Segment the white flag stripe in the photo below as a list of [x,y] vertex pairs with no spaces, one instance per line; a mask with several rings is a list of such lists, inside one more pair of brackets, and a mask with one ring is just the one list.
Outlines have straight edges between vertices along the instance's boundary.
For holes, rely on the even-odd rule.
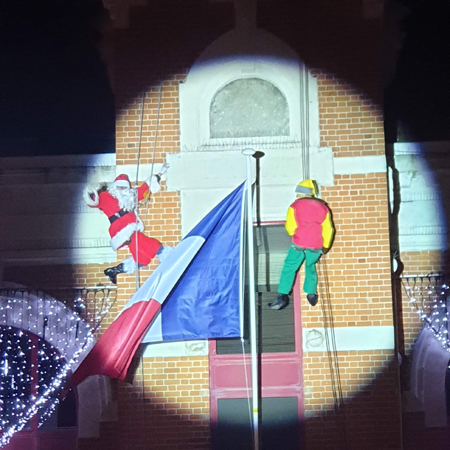
[[148,343],[155,342],[159,342],[163,341],[162,330],[162,315],[160,311],[152,322],[144,338],[143,342]]
[[134,295],[124,308],[122,312],[136,303],[153,299],[162,304],[169,294],[178,280],[182,275],[206,240],[200,236],[191,236],[181,241],[168,255],[142,286]]

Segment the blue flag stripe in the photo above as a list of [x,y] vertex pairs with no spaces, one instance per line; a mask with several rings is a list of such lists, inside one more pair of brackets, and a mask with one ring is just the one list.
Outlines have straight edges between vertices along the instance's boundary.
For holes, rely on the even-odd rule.
[[154,342],[162,340],[180,340],[231,337],[240,337],[240,323],[241,259],[243,196],[244,186],[243,184],[218,205],[184,238],[191,239],[195,236],[201,236],[206,240],[181,278],[175,281],[176,285],[163,304],[160,316],[155,321],[142,342]]

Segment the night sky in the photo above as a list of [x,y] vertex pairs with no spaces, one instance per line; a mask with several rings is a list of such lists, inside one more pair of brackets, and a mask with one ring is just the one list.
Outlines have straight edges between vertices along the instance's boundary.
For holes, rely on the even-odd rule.
[[[114,101],[109,85],[105,67],[100,58],[97,49],[101,41],[101,25],[108,18],[99,0],[13,0],[0,2],[0,57],[1,61],[0,82],[0,156],[18,156],[25,155],[102,153],[114,151]],[[402,27],[405,36],[397,67],[396,76],[386,91],[387,140],[418,140],[425,141],[450,139],[450,2],[446,0],[393,0],[408,6],[410,13],[403,18]],[[401,123],[399,134],[396,124]]]
[[105,67],[96,48],[100,42],[100,27],[103,16],[101,2],[96,0],[13,0],[0,2],[0,58],[1,62],[0,81],[0,156],[38,154],[101,153],[114,151],[114,100],[109,86]]
[[[446,0],[404,0],[402,3],[408,6],[410,12],[404,18],[401,24],[405,37],[397,65],[396,75],[390,86],[386,90],[385,116],[387,123],[386,129],[387,141],[393,142],[397,139],[405,141],[427,141],[450,140],[450,2]],[[395,137],[394,125],[399,122],[399,131]]]

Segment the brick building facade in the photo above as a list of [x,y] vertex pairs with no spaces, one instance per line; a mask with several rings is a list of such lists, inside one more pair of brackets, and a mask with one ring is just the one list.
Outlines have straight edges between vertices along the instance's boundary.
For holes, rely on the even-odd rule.
[[[233,173],[216,174],[236,167],[227,160],[247,142],[267,153],[261,163],[262,221],[283,221],[293,186],[302,178],[301,141],[306,141],[311,160],[309,172],[321,185],[321,196],[332,207],[337,233],[333,249],[326,258],[326,274],[332,310],[311,307],[301,300],[301,311],[296,311],[303,339],[308,340],[308,331],[317,330],[323,338],[326,331],[323,317],[332,317],[338,347],[326,349],[324,343],[318,352],[304,344],[296,349],[302,364],[301,392],[305,427],[300,427],[304,448],[334,448],[364,444],[374,448],[399,448],[399,397],[393,331],[386,171],[380,82],[377,78],[381,17],[369,14],[365,3],[356,1],[338,5],[320,1],[312,5],[283,2],[175,2],[164,4],[129,5],[126,21],[111,34],[112,56],[108,63],[113,74],[117,111],[116,155],[117,173],[137,167],[142,93],[146,93],[139,164],[151,164],[157,125],[156,164],[168,160],[172,165],[164,191],[150,208],[145,224],[148,233],[172,245],[189,229],[190,209],[201,199],[206,204],[216,197],[213,189],[225,191],[239,176]],[[208,356],[145,357],[133,387],[119,386],[119,448],[207,448],[217,440],[209,412],[218,401],[218,429],[221,425],[220,399],[210,398]],[[271,146],[273,136],[262,139],[251,135],[244,139],[236,132],[228,137],[211,139],[213,123],[203,126],[217,92],[233,81],[252,77],[273,83],[286,98],[290,108],[291,142]],[[290,71],[279,59],[291,58],[300,72],[300,89],[289,91]],[[119,297],[125,301],[134,284],[134,277],[119,284]],[[345,407],[336,413],[333,390],[341,394]],[[326,299],[326,286],[322,283],[319,294]],[[214,159],[223,150],[222,166]],[[342,343],[352,335],[354,344]],[[187,422],[189,426],[178,426],[174,432],[174,425]],[[330,355],[334,356],[336,364],[330,366]],[[282,155],[295,153],[290,161]],[[161,103],[158,94],[162,82]]]
[[[313,308],[306,301],[297,283],[292,308],[280,312],[292,315],[293,349],[262,354],[262,440],[268,448],[286,448],[323,449],[355,448],[363,445],[369,449],[402,449],[399,375],[392,298],[388,186],[382,111],[382,87],[379,74],[382,17],[376,2],[354,0],[346,2],[192,1],[148,2],[103,2],[113,18],[106,30],[103,51],[116,101],[116,158],[100,167],[93,162],[81,182],[124,172],[142,181],[165,160],[172,164],[162,190],[141,213],[147,234],[174,246],[202,216],[245,177],[241,149],[249,146],[266,154],[261,161],[261,216],[263,226],[282,224],[296,184],[306,175],[319,181],[321,197],[331,206],[337,232],[333,248],[320,262],[319,305]],[[200,342],[147,346],[131,384],[112,382],[109,397],[97,421],[99,429],[78,439],[78,449],[171,449],[246,448],[243,442],[233,442],[233,434],[246,436],[230,412],[239,417],[247,392],[241,380],[233,385],[226,364],[243,373],[243,360],[221,353],[219,344]],[[6,263],[2,279],[29,285],[64,286],[105,284],[102,271],[116,259],[99,240],[107,228],[98,218],[92,232],[91,253],[50,265],[43,260],[36,270],[14,262]],[[253,117],[239,124],[232,121],[233,103],[252,89],[256,92],[248,104],[264,92],[268,100],[257,105],[270,118],[270,92],[285,107],[280,120],[280,132],[249,129]],[[136,290],[135,276],[119,276],[117,300],[102,324],[103,331]],[[413,341],[421,325],[405,313],[405,333]],[[274,250],[269,284],[276,284],[277,261],[282,261],[282,250]],[[421,251],[421,271],[430,266],[434,253]],[[411,272],[419,258],[406,253],[401,256]],[[140,270],[140,283],[155,269],[156,263]],[[219,117],[227,118],[227,135],[223,134]],[[286,424],[275,421],[284,407]],[[117,262],[128,256],[128,250],[118,251]],[[94,212],[85,210],[86,221],[94,220]],[[281,376],[285,367],[289,377]]]

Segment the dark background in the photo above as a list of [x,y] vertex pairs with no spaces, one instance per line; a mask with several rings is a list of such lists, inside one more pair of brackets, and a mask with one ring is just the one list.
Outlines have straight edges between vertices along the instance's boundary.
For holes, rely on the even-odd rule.
[[443,0],[403,0],[394,3],[405,6],[405,14],[400,22],[401,31],[404,35],[403,45],[398,58],[394,80],[387,86],[385,93],[385,106],[386,138],[389,143],[400,141],[416,141],[420,142],[450,140],[450,2]]
[[106,17],[100,0],[13,0],[0,2],[0,59],[1,63],[0,82],[0,156],[13,156],[43,154],[76,154],[114,152],[114,101],[107,77],[105,66],[100,59],[98,48],[101,43],[101,26]]
[[[104,63],[100,60],[101,28],[109,19],[99,0],[16,0],[0,3],[0,156],[102,153],[114,152],[114,102]],[[390,77],[386,82],[385,103],[386,131],[387,142],[445,140],[450,138],[450,2],[446,0],[386,0],[390,5],[394,4],[402,9],[398,32],[404,37],[396,42],[387,41],[386,50],[395,45],[401,45],[394,78]],[[396,9],[385,7],[386,15],[392,14]]]

